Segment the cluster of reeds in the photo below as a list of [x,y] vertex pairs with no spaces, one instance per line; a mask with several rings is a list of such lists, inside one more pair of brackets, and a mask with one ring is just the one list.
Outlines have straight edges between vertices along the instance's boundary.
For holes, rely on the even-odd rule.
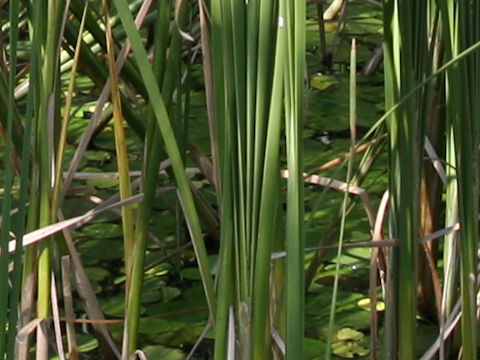
[[[461,345],[448,341],[449,349],[458,348],[464,359],[477,359],[477,342],[476,335],[478,326],[476,301],[478,289],[478,153],[479,149],[478,124],[478,54],[474,53],[463,59],[480,41],[479,23],[475,19],[480,9],[478,3],[469,1],[409,2],[388,1],[384,5],[384,28],[385,42],[384,51],[385,89],[387,110],[392,109],[388,119],[390,152],[390,235],[399,243],[389,251],[386,329],[386,356],[406,359],[415,358],[416,328],[418,306],[432,309],[440,325],[440,335],[428,358],[439,351],[441,359],[447,356],[445,341],[451,333],[454,314],[458,315],[459,308],[454,307],[455,299],[461,298]],[[459,233],[446,235],[442,244],[438,239],[428,241],[422,237],[429,236],[443,224],[450,230],[458,221],[460,225]],[[443,248],[443,290],[437,256]],[[440,165],[437,153],[446,153],[446,162]],[[442,184],[446,193],[445,204],[441,203]]]
[[[177,238],[182,238],[181,224],[185,222],[193,246],[209,310],[208,327],[214,328],[214,359],[303,359],[305,295],[328,248],[320,247],[306,267],[304,243],[304,183],[343,191],[343,202],[324,239],[331,240],[339,228],[338,256],[344,245],[344,228],[356,194],[362,201],[373,236],[371,268],[372,338],[371,358],[376,358],[378,343],[375,305],[378,267],[386,301],[384,354],[385,358],[415,359],[417,316],[432,312],[439,325],[439,337],[423,358],[461,354],[464,359],[477,359],[478,223],[480,56],[480,3],[476,1],[384,1],[384,64],[386,113],[362,141],[356,139],[356,59],[353,45],[350,68],[350,152],[337,162],[349,159],[346,182],[304,175],[302,149],[305,84],[305,33],[306,1],[273,0],[145,1],[25,1],[13,0],[0,3],[2,31],[0,40],[9,61],[0,61],[0,106],[6,109],[0,123],[5,146],[0,253],[0,355],[8,359],[27,359],[33,349],[38,359],[49,359],[49,344],[53,328],[59,358],[78,359],[73,322],[66,321],[67,348],[64,352],[57,291],[61,276],[65,317],[73,318],[71,291],[72,272],[105,359],[131,359],[139,353],[139,326],[149,227],[156,195],[176,190]],[[104,211],[120,211],[123,234],[126,303],[121,350],[113,340],[69,230],[80,227]],[[89,142],[111,117],[119,179],[118,194],[87,213],[65,220],[63,206]],[[188,79],[193,55],[201,52],[210,132],[211,160],[200,154],[187,140],[190,116]],[[73,107],[79,68],[100,93],[95,110],[79,141],[73,159],[66,164],[67,131]],[[382,148],[383,122],[387,121],[389,190],[375,215],[364,190],[359,187]],[[216,192],[218,214],[213,214],[203,195],[190,182],[184,169],[189,155]],[[125,128],[133,129],[144,145],[141,179],[132,183]],[[203,233],[220,222],[219,272],[212,275]],[[330,358],[339,270],[338,262],[333,290],[326,358]],[[173,186],[158,188],[158,170],[165,170]],[[380,237],[388,201],[389,241]],[[28,48],[28,60],[18,63],[19,44]],[[148,54],[143,30],[148,22],[150,30]],[[354,154],[366,152],[356,172]],[[347,2],[337,1],[345,12]]]
[[[222,218],[221,274],[216,296],[207,259],[199,218],[183,165],[187,146],[184,140],[189,106],[177,107],[188,95],[181,80],[189,65],[182,60],[182,52],[192,39],[182,29],[188,25],[190,2],[175,1],[145,2],[138,11],[135,23],[127,1],[115,1],[115,20],[110,15],[111,5],[56,1],[31,3],[15,1],[9,5],[9,75],[3,99],[8,107],[8,121],[4,122],[7,150],[12,156],[5,159],[6,174],[4,188],[2,246],[2,273],[7,274],[9,265],[14,261],[10,298],[3,297],[1,333],[8,332],[7,342],[1,342],[0,352],[12,358],[17,327],[24,333],[25,341],[16,349],[18,358],[27,358],[30,344],[27,340],[32,330],[37,329],[35,344],[37,358],[48,358],[48,330],[52,316],[51,292],[54,288],[52,258],[65,241],[74,260],[75,272],[85,283],[82,291],[89,315],[101,321],[102,315],[68,231],[83,222],[63,221],[62,202],[70,186],[79,161],[99,122],[104,105],[110,99],[114,127],[125,259],[126,287],[126,305],[122,357],[127,359],[137,350],[139,313],[148,227],[162,154],[170,160],[169,173],[175,181],[179,201],[194,247],[213,323],[218,333],[216,358],[224,358],[224,328],[229,306],[235,304],[240,329],[254,318],[252,331],[248,325],[239,337],[253,346],[245,352],[263,358],[268,347],[265,335],[270,298],[268,289],[275,220],[279,215],[280,178],[279,145],[284,93],[287,116],[289,167],[290,219],[287,228],[297,255],[290,259],[289,281],[292,292],[301,294],[303,255],[301,237],[302,202],[301,145],[301,118],[304,70],[304,32],[305,4],[291,4],[287,2],[243,2],[199,4],[206,77],[212,75],[212,82],[208,87],[214,161],[213,185],[217,186]],[[96,110],[81,140],[72,163],[64,165],[64,153],[78,65],[85,67],[93,82],[103,90]],[[144,139],[145,147],[140,206],[135,207],[125,137],[125,120]],[[29,88],[25,107],[14,91],[18,81],[16,55],[19,35],[30,38],[29,77],[19,79]],[[138,30],[149,11],[156,15],[153,31],[153,64],[149,60]],[[297,352],[297,344],[302,344],[302,309],[301,305],[289,307],[297,313],[289,316],[293,325],[289,328],[291,351]],[[120,355],[112,341],[107,328],[100,323],[95,326],[107,357]],[[121,81],[142,97],[146,105],[142,110],[132,108],[120,86]],[[73,60],[67,92],[64,97],[61,80],[66,50]],[[111,24],[118,24],[120,20],[128,39],[121,49],[114,38]],[[52,230],[40,236],[33,236],[34,245],[23,248],[27,243],[23,235],[38,228]],[[225,294],[226,285],[235,283],[240,290],[231,302]],[[18,204],[12,205],[15,196],[12,188],[16,174],[20,176]],[[100,62],[92,44],[98,44],[106,56],[108,66]],[[17,238],[14,256],[7,251],[12,230]],[[20,291],[22,302],[18,326],[16,312]],[[3,277],[2,286],[4,294],[9,288],[8,277]],[[14,207],[18,214],[11,219],[8,215]],[[126,58],[131,48],[135,60]],[[244,37],[247,22],[251,35]],[[235,270],[233,283],[228,267]],[[63,169],[68,165],[69,169],[64,179]],[[297,295],[286,301],[299,301]],[[243,37],[242,41],[232,41],[234,37]],[[63,231],[64,240],[56,234]],[[28,23],[19,24],[19,17]],[[238,10],[247,17],[237,16]]]

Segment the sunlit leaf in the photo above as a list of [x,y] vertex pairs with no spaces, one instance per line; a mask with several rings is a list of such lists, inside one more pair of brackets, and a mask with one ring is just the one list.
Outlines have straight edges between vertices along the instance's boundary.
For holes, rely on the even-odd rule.
[[358,340],[362,339],[364,335],[360,332],[354,329],[350,328],[343,328],[336,333],[336,340],[339,341],[354,340]]

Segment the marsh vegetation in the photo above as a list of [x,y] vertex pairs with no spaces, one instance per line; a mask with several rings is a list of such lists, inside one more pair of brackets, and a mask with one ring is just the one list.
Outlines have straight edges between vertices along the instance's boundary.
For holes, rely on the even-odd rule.
[[403,1],[176,0],[110,1],[69,0],[27,1],[0,1],[0,128],[1,132],[0,353],[6,359],[294,359],[430,359],[478,359],[478,230],[480,55],[480,2],[471,0]]

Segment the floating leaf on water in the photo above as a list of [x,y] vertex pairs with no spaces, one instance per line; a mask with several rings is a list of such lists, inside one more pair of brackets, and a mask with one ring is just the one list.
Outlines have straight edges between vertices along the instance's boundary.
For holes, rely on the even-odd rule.
[[90,281],[100,282],[111,276],[111,274],[107,269],[100,267],[86,267],[85,271],[86,271],[88,277]]
[[100,300],[102,309],[106,315],[117,317],[121,317],[124,316],[125,312],[125,302],[123,296],[118,296],[112,297],[105,300]]
[[160,345],[156,345],[152,346],[147,346],[144,348],[142,350],[148,359],[152,359],[173,360],[183,360],[186,356],[181,350],[168,348]]
[[93,173],[102,173],[103,170],[97,167],[89,166],[85,166],[87,167],[82,168],[82,172]]
[[145,289],[145,287],[142,291],[142,301],[145,303],[156,303],[160,301],[162,297],[162,293],[161,293],[160,289],[151,289],[153,288]]
[[150,318],[141,318],[140,321],[139,328],[139,332],[145,334],[156,334],[167,331],[170,329],[170,322],[164,319],[158,318],[154,318],[148,317]]
[[369,350],[363,347],[363,346],[356,342],[346,341],[348,342],[339,342],[332,344],[332,350],[334,354],[340,357],[347,358],[353,358],[357,355],[361,356],[365,356],[369,354]]
[[142,285],[143,290],[152,289],[156,289],[158,290],[165,286],[165,281],[162,280],[155,276],[151,275],[146,275],[143,282],[143,287]]
[[143,290],[142,293],[142,301],[145,303],[152,303],[157,302],[161,300],[162,296],[159,290],[154,290],[148,289],[150,290]]
[[315,89],[321,91],[325,91],[337,86],[340,85],[340,81],[335,76],[329,75],[324,75],[320,73],[313,75],[310,79],[310,86]]
[[363,338],[363,333],[351,328],[343,328],[337,332],[335,337],[335,341],[336,341],[359,340]]
[[83,352],[88,352],[97,348],[99,344],[97,339],[94,337],[89,335],[81,334],[77,334],[76,338],[78,346],[77,345],[77,350],[82,353]]
[[305,360],[310,360],[323,359],[325,354],[326,347],[326,343],[320,340],[316,339],[308,338],[304,338],[304,355]]
[[[182,346],[186,344],[194,344],[204,329],[205,323],[177,322],[172,321],[170,324],[170,327],[168,331],[157,334],[153,336],[149,336],[155,343],[168,345],[169,346]],[[155,357],[151,359],[165,359],[162,357],[159,358]]]
[[126,280],[126,276],[124,274],[124,270],[125,270],[123,266],[119,269],[122,273],[123,271],[123,274],[121,274],[114,279],[113,284],[117,285],[120,284],[124,283]]
[[162,289],[165,285],[165,282],[161,279],[157,277],[151,275],[147,275],[144,281],[142,288],[142,300],[146,303],[150,303],[159,302],[162,297]]
[[115,178],[99,178],[97,179],[90,179],[86,181],[87,183],[88,184],[97,188],[101,188],[102,189],[114,187],[118,186],[119,182],[119,180]]
[[[168,274],[172,267],[170,263],[168,263],[164,262],[164,263],[159,264],[149,269],[145,272],[146,275],[150,275],[158,277],[163,276]],[[150,258],[152,259],[151,262],[155,262],[158,258],[158,254],[153,254],[156,256],[151,256]],[[150,259],[148,259],[148,254],[146,263],[148,264],[150,261]]]
[[[363,310],[370,311],[370,298],[366,298],[362,299],[357,302],[357,306],[363,309]],[[384,311],[385,309],[385,303],[382,301],[377,301],[376,306],[376,310],[379,311]]]
[[178,288],[177,287],[165,286],[166,287],[162,287],[163,301],[166,302],[170,301],[180,296],[181,294],[181,290]]
[[114,222],[118,220],[120,215],[114,212],[108,211],[110,212],[105,212],[98,215],[93,219],[91,220],[90,224],[99,223],[110,223]]
[[[182,276],[186,279],[191,280],[201,280],[201,276],[199,271],[197,267],[194,268],[190,267],[188,268],[183,268],[181,271]],[[210,265],[210,273],[215,275],[218,269],[218,255],[210,255],[208,257]],[[191,259],[194,260],[194,258]]]
[[355,343],[352,350],[353,351],[358,355],[361,356],[365,356],[369,354],[370,352],[370,350],[362,346],[358,343]]
[[336,324],[341,327],[351,327],[359,329],[365,329],[369,327],[370,323],[370,313],[364,311],[360,311],[356,305],[356,300],[353,304],[353,307],[344,310],[339,313],[336,317]]
[[[197,324],[202,323],[208,318],[208,314],[204,292],[200,282],[195,282],[193,286],[191,287],[182,288],[182,294],[175,301],[165,302],[160,302],[153,304],[147,306],[147,313],[149,316],[168,315],[168,320],[173,321],[179,321],[187,323],[193,326]],[[190,309],[186,313],[185,309]]]
[[106,150],[115,151],[115,142],[113,141],[114,137],[113,127],[108,126],[104,128],[104,129],[101,133],[97,135],[93,141],[94,145],[99,148],[102,149]]
[[84,132],[89,120],[83,118],[76,117],[72,118],[68,125],[68,137],[72,139],[72,142],[78,142],[77,138],[78,139]]
[[122,258],[123,254],[123,248],[121,244],[121,240],[101,239],[94,239],[92,240],[84,241],[79,244],[77,248],[79,252],[83,257],[98,261],[104,261],[109,260],[118,259]]
[[111,223],[96,223],[94,224],[87,225],[80,229],[80,233],[84,236],[90,238],[102,239],[113,238],[117,238],[122,236],[122,229],[120,225]]
[[345,358],[353,358],[355,355],[364,356],[368,354],[369,350],[363,347],[361,343],[364,337],[364,334],[356,330],[351,328],[345,327],[338,331],[335,335],[333,340],[332,349],[333,353],[338,356]]
[[352,351],[352,347],[353,343],[349,342],[336,342],[332,344],[332,350],[335,355],[346,358],[352,358],[354,357],[354,353]]
[[109,170],[103,166],[103,169],[88,166],[82,169],[82,172],[93,173],[98,173],[98,177],[97,178],[93,178],[86,180],[86,183],[96,188],[107,188],[117,186],[119,181],[118,178],[109,176],[102,177],[102,172],[107,171]]
[[111,154],[109,152],[101,150],[87,150],[84,155],[87,160],[92,161],[104,162],[110,159],[111,158]]
[[[124,317],[125,313],[125,303],[123,294],[119,295],[105,299],[100,299],[102,309],[106,315],[114,317]],[[140,309],[141,314],[145,312],[145,307],[142,306]]]
[[181,274],[183,278],[190,280],[201,280],[201,276],[198,268],[185,268],[181,270]]

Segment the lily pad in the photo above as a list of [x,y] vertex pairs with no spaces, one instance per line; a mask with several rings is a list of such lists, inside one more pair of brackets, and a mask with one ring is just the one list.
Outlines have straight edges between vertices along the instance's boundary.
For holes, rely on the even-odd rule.
[[92,281],[100,282],[111,276],[111,274],[107,269],[100,267],[87,267],[85,270],[89,279]]
[[125,315],[125,302],[122,296],[115,296],[117,297],[112,297],[105,300],[101,301],[101,305],[102,309],[106,315],[117,317],[121,317]]
[[110,159],[111,158],[111,154],[109,152],[101,150],[87,150],[84,155],[87,160],[91,161],[104,162]]
[[[106,315],[114,317],[124,317],[125,313],[125,303],[123,295],[116,295],[118,296],[111,297],[105,300],[100,299],[102,309]],[[140,312],[141,314],[144,313],[145,309],[142,305]]]
[[310,78],[310,86],[315,89],[317,90],[324,91],[334,88],[340,85],[340,82],[337,77],[330,75],[326,75],[319,73],[317,73]]
[[[175,301],[163,302],[147,305],[147,313],[149,316],[168,315],[168,319],[173,321],[184,322],[190,324],[202,324],[208,317],[208,311],[203,289],[200,282],[195,282],[196,285],[189,288],[183,288],[181,296],[175,299]],[[185,309],[190,309],[186,313]]]
[[89,238],[104,239],[113,238],[117,238],[122,236],[122,228],[118,224],[108,223],[94,223],[96,224],[85,225],[80,231],[81,234]]
[[77,142],[77,140],[83,133],[89,121],[90,120],[78,117],[73,117],[75,118],[72,118],[68,125],[68,137],[71,142]]
[[[150,333],[149,337],[156,343],[162,344],[170,346],[181,346],[187,344],[194,344],[204,329],[205,326],[204,323],[196,323],[172,322],[168,331],[157,334],[151,335]],[[151,359],[165,359],[162,357],[159,358],[155,357]]]
[[[101,172],[109,171],[105,165],[102,166],[102,169],[95,167],[88,166],[82,169],[82,172],[98,173],[98,178],[93,178],[86,180],[86,183],[96,188],[107,188],[117,186],[119,181],[118,178],[102,176]],[[117,171],[117,167],[112,171]]]
[[164,281],[157,277],[149,275],[145,278],[142,289],[142,298],[143,302],[148,303],[159,302],[162,297],[162,292],[161,290],[165,285]]
[[352,358],[357,355],[360,356],[365,356],[370,352],[363,345],[364,334],[352,328],[346,327],[339,330],[335,335],[333,340],[332,349],[333,353],[338,356],[345,358]]
[[361,345],[355,342],[349,341],[345,342],[337,342],[332,345],[332,350],[334,354],[340,357],[345,358],[354,358],[356,355],[361,356],[365,356],[369,354],[369,350],[365,348]]
[[316,339],[308,338],[304,338],[304,356],[305,360],[319,360],[324,359],[325,355],[326,347],[326,343],[320,340]]
[[83,352],[88,352],[93,350],[97,348],[99,344],[98,340],[94,337],[89,335],[81,334],[77,334],[76,338],[78,346],[77,345],[77,350],[82,353]]
[[201,276],[198,268],[185,268],[181,270],[181,274],[183,278],[190,280],[201,280]]
[[95,239],[93,240],[85,241],[80,243],[77,247],[78,250],[83,257],[93,260],[96,262],[109,260],[118,259],[122,258],[123,254],[123,249],[120,240],[102,239]]
[[165,286],[166,287],[162,287],[163,301],[166,302],[170,301],[177,298],[181,295],[181,290],[178,288],[177,287]]
[[339,330],[336,335],[336,341],[359,340],[363,338],[363,333],[351,328],[344,328],[340,330]]
[[116,178],[106,178],[108,177],[104,178],[90,179],[86,181],[87,183],[88,184],[97,188],[101,188],[101,189],[114,187],[118,185],[120,181]]
[[[362,299],[357,302],[357,306],[363,309],[363,310],[370,311],[370,298],[366,298]],[[377,301],[376,306],[376,310],[379,311],[384,311],[385,309],[385,303],[382,301]]]
[[140,319],[139,330],[140,333],[147,334],[155,334],[163,332],[168,331],[170,327],[170,323],[167,320],[159,318],[152,318],[148,317],[150,318],[144,318]]
[[113,127],[109,126],[107,126],[101,133],[96,136],[93,142],[95,146],[101,149],[112,151],[114,151],[115,150],[114,133]]
[[142,349],[147,359],[152,359],[173,360],[184,360],[186,356],[181,350],[175,349],[170,348],[159,345],[153,346],[147,346]]

